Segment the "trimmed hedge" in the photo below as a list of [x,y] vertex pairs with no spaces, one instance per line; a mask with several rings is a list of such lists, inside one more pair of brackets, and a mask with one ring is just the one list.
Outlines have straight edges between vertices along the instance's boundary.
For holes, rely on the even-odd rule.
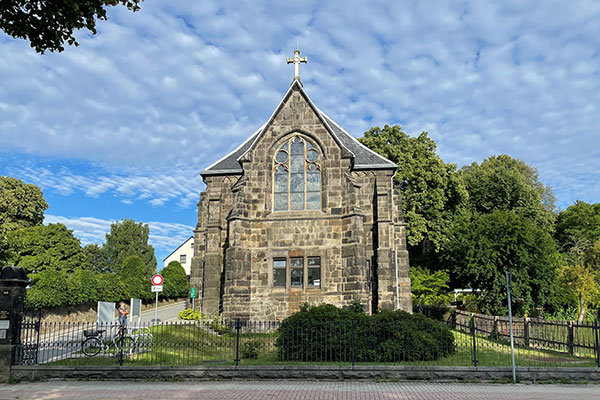
[[352,350],[354,342],[355,362],[366,362],[430,361],[453,354],[455,350],[453,334],[447,326],[418,314],[412,315],[402,311],[384,311],[367,317],[358,306],[351,309],[340,309],[332,305],[324,304],[319,306],[304,306],[301,311],[284,320],[278,330],[279,334],[276,344],[278,351],[278,359],[282,361],[307,361],[348,362],[352,361]]

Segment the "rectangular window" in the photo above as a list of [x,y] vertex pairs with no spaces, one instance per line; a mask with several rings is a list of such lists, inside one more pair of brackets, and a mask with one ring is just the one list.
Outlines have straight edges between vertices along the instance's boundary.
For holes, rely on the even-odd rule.
[[191,242],[191,248],[195,247],[194,246],[194,242]]
[[287,260],[284,258],[275,258],[273,261],[273,286],[278,287],[286,287],[286,274]]
[[290,258],[291,269],[290,270],[290,285],[297,287],[303,287],[304,268],[303,257],[297,257],[295,258]]
[[180,255],[180,264],[185,264],[186,262],[186,255]]
[[308,267],[308,286],[317,287],[321,287],[321,257],[307,257]]

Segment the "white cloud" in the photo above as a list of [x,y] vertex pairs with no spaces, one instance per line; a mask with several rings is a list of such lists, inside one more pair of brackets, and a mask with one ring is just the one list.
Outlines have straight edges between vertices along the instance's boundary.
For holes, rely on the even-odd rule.
[[[73,230],[74,235],[81,240],[82,245],[94,243],[101,244],[105,242],[105,236],[110,230],[111,224],[117,221],[103,219],[91,217],[68,217],[52,215],[45,215],[44,224],[59,223],[66,225],[68,229]],[[183,242],[193,235],[193,227],[178,223],[173,223],[152,221],[148,222],[144,221],[150,227],[149,243],[155,248],[158,262],[161,263],[163,256],[167,255]]]
[[[193,207],[198,200],[203,183],[197,171],[180,168],[175,168],[173,172],[156,170],[132,172],[128,175],[107,174],[109,171],[102,170],[92,172],[88,171],[88,177],[64,168],[57,172],[47,167],[33,166],[27,166],[16,169],[12,169],[13,175],[46,189],[54,189],[66,196],[80,191],[89,197],[94,197],[107,193],[111,193],[126,204],[131,204],[135,201],[144,201],[154,206],[160,206],[170,201],[175,201],[180,207],[185,208]],[[147,175],[140,174],[146,171]]]
[[[0,36],[0,76],[7,77],[0,87],[0,148],[42,156],[80,159],[117,170],[115,176],[89,176],[83,173],[49,171],[52,186],[66,194],[82,189],[89,197],[111,191],[126,201],[139,197],[157,205],[176,199],[190,205],[196,197],[180,186],[185,179],[173,168],[176,164],[197,172],[237,146],[267,119],[291,81],[291,68],[283,64],[298,42],[309,63],[300,68],[306,90],[320,108],[357,136],[375,124],[400,123],[412,135],[427,129],[438,144],[443,159],[462,165],[502,152],[523,159],[540,170],[541,179],[553,186],[563,205],[578,199],[596,202],[600,196],[600,163],[598,153],[600,122],[600,55],[600,1],[567,2],[555,0],[539,3],[516,1],[435,1],[419,2],[307,1],[297,2],[177,1],[143,2],[141,11],[133,14],[122,7],[111,8],[108,22],[100,21],[98,36],[79,35],[81,47],[68,47],[63,54],[35,55],[25,42]],[[124,170],[132,167],[146,170],[128,180]],[[169,167],[174,173],[174,182],[167,181]]]

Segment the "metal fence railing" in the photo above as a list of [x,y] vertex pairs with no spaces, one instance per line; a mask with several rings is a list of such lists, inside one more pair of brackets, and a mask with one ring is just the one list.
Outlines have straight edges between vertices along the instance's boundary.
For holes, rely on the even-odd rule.
[[[122,331],[117,324],[99,325],[92,323],[45,323],[35,318],[25,318],[20,326],[19,342],[16,348],[16,363],[20,365],[169,365],[244,365],[257,364],[270,365],[339,364],[343,365],[370,364],[453,366],[511,366],[511,359],[507,321],[503,318],[457,312],[452,316],[442,319],[446,324],[439,324],[440,336],[433,332],[418,346],[413,344],[411,337],[417,334],[402,327],[398,321],[381,321],[374,323],[368,320],[307,322],[289,329],[274,321],[181,321],[134,325]],[[543,366],[600,367],[598,324],[552,323],[530,319],[515,322],[516,362],[517,366]],[[442,347],[436,344],[439,337],[450,338]]]

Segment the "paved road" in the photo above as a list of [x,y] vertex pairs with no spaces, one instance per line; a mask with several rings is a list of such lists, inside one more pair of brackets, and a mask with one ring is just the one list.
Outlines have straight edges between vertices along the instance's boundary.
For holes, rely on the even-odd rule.
[[145,400],[164,399],[183,399],[240,400],[253,399],[294,400],[346,399],[359,400],[395,399],[480,400],[490,399],[515,400],[541,399],[546,400],[563,399],[576,400],[600,398],[600,385],[542,385],[478,384],[415,382],[297,381],[272,381],[250,382],[245,381],[207,382],[111,382],[49,381],[51,382],[24,383],[13,385],[0,385],[0,399],[84,399],[88,400],[107,399],[141,399]]
[[[164,322],[168,321],[172,321],[176,320],[179,312],[185,310],[185,302],[180,302],[170,306],[159,307],[158,312],[158,319]],[[142,324],[149,324],[154,317],[154,309],[143,312],[141,319]]]

